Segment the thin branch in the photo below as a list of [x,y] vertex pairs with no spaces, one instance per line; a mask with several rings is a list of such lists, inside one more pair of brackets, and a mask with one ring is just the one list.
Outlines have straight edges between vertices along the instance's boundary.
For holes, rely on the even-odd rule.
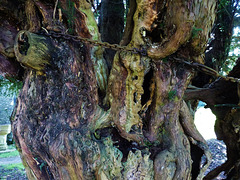
[[202,179],[205,180],[211,180],[216,177],[222,172],[228,170],[232,167],[234,163],[232,161],[228,160],[225,162],[225,163],[211,171]]
[[120,45],[125,46],[130,42],[133,30],[134,23],[133,21],[133,17],[136,10],[136,2],[135,0],[131,0],[130,2],[129,11],[127,15],[126,24],[124,31],[123,37],[120,43]]
[[58,0],[56,0],[56,1],[53,13],[53,19],[55,22],[55,16],[58,3]]

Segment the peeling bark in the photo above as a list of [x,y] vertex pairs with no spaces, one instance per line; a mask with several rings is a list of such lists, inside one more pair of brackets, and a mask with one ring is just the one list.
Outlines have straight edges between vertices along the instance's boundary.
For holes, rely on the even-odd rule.
[[36,35],[27,31],[20,31],[16,37],[16,41],[14,45],[14,49],[17,60],[24,65],[29,67],[38,71],[40,71],[44,69],[44,65],[49,64],[50,64],[50,59],[52,54],[54,54],[52,47],[53,46],[51,43],[50,39],[42,36]]

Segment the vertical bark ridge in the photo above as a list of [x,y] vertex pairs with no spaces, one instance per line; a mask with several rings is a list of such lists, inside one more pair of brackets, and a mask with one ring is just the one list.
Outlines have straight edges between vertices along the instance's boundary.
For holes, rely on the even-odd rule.
[[[89,159],[93,159],[94,153],[98,151],[94,146],[94,142],[90,141],[91,137],[87,127],[93,118],[92,114],[96,108],[96,102],[98,102],[96,81],[93,70],[93,65],[87,59],[90,57],[85,52],[87,48],[82,45],[70,45],[60,41],[55,40],[53,44],[58,44],[58,48],[55,49],[55,53],[52,53],[49,65],[45,65],[44,70],[44,75],[39,75],[35,70],[29,70],[27,74],[23,89],[20,94],[16,111],[15,118],[13,122],[13,131],[17,140],[19,135],[24,137],[24,143],[28,145],[26,150],[31,153],[23,153],[26,165],[33,169],[37,169],[34,174],[38,179],[42,176],[38,174],[40,166],[42,172],[46,174],[48,178],[52,176],[56,179],[83,179],[84,174],[93,173],[93,170],[85,170],[89,168],[82,160],[85,155],[89,153]],[[83,150],[84,143],[81,140],[89,141],[91,148]],[[25,149],[20,137],[17,144],[18,148]]]

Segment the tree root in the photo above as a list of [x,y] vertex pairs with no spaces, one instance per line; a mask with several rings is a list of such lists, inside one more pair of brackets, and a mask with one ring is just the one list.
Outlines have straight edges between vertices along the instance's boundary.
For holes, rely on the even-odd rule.
[[201,168],[199,173],[197,177],[197,179],[202,179],[204,175],[204,173],[207,169],[211,162],[211,154],[205,140],[200,133],[199,133],[194,124],[193,117],[192,117],[185,101],[182,101],[182,105],[180,111],[180,121],[185,133],[186,133],[190,142],[195,145],[202,149],[205,155],[207,160],[203,167]]

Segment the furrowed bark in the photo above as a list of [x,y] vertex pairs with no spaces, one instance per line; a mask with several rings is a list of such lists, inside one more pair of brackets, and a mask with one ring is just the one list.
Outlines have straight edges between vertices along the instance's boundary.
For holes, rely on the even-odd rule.
[[[190,144],[179,121],[179,109],[184,92],[187,86],[190,81],[192,72],[185,67],[171,62],[171,57],[168,62],[153,63],[147,58],[131,55],[131,57],[126,53],[121,53],[115,57],[113,67],[109,81],[109,99],[111,107],[111,115],[116,126],[119,130],[121,136],[129,140],[136,141],[141,145],[151,144],[151,150],[158,149],[153,156],[154,158],[154,166],[155,178],[167,178],[178,179],[182,177],[189,179],[191,178],[191,169]],[[135,47],[144,47],[144,43],[149,43],[148,39],[156,36],[154,28],[158,27],[157,20],[159,21],[158,10],[164,8],[165,4],[154,1],[137,1],[136,11],[134,17],[134,25],[132,40],[128,45]],[[177,55],[181,57],[184,53],[190,55],[185,47],[181,47],[182,43],[177,43],[174,51],[168,50],[168,45],[165,50],[157,49],[165,56],[160,56],[158,52],[148,53],[153,49],[150,49],[147,54],[156,59],[166,57],[178,50]],[[200,38],[205,37],[207,40],[209,29],[205,28],[197,37],[193,37],[188,44],[194,47],[195,57],[191,56],[198,62],[202,62],[199,57],[203,51],[199,49],[205,43],[196,45]],[[144,78],[150,71],[152,74],[153,85],[150,91],[151,99],[147,99],[146,103],[142,104],[141,99],[147,89],[143,89]],[[210,14],[214,14],[215,1],[210,1],[210,9],[206,9]],[[203,6],[204,3],[194,8],[194,3],[189,5],[194,11]],[[193,22],[188,23],[200,23],[202,16],[198,16]],[[215,17],[212,16],[213,19],[206,20],[210,27]],[[208,157],[209,156],[206,144],[204,150]],[[184,33],[191,34],[191,30],[187,29]],[[199,179],[203,176],[203,172],[200,172]],[[141,114],[144,108],[146,114]],[[186,22],[190,19],[188,14]],[[191,35],[186,35],[187,40]],[[170,168],[172,172],[169,177]],[[169,4],[168,9],[172,10]],[[170,38],[173,38],[169,31]],[[169,164],[167,167],[162,164]],[[203,145],[206,142],[202,141]],[[179,148],[183,151],[178,151]],[[210,164],[207,164],[204,169]],[[131,83],[131,89],[129,86]],[[177,162],[183,162],[180,164]],[[121,99],[118,98],[120,95]]]
[[[182,0],[173,1],[139,0],[132,2],[126,34],[122,43],[130,48],[148,49],[148,56],[144,56],[130,52],[117,52],[114,58],[109,78],[102,48],[65,39],[61,37],[40,35],[41,29],[48,33],[54,32],[67,33],[95,40],[101,40],[89,1],[60,0],[55,2],[37,1],[27,1],[25,5],[27,29],[18,33],[15,43],[15,55],[17,59],[26,69],[23,88],[18,98],[18,102],[12,117],[12,125],[15,140],[28,174],[29,179],[95,179],[187,179],[196,178],[201,179],[207,165],[193,173],[191,152],[194,145],[209,158],[206,143],[197,131],[183,101],[184,94],[193,76],[193,70],[183,64],[172,61],[176,58],[198,62],[202,61],[201,56],[204,50],[214,18],[215,0],[192,1],[187,2]],[[105,100],[100,94],[106,94]]]
[[[82,156],[97,154],[94,143],[92,142],[90,133],[87,129],[87,126],[91,121],[93,117],[91,114],[95,111],[96,106],[94,102],[98,102],[96,81],[94,77],[93,66],[89,60],[89,55],[85,52],[87,48],[82,45],[74,45],[82,47],[80,52],[72,51],[73,46],[70,46],[63,42],[59,42],[55,40],[54,44],[58,44],[59,50],[57,47],[54,53],[51,53],[51,58],[48,65],[44,66],[44,75],[39,75],[33,70],[29,70],[25,82],[23,89],[18,100],[18,105],[16,110],[15,119],[13,122],[13,132],[17,135],[16,140],[18,148],[22,149],[22,154],[27,165],[31,169],[35,169],[34,174],[38,179],[38,171],[44,173],[48,176],[42,179],[54,178],[55,179],[83,179],[83,176],[88,176],[88,172],[93,173],[86,164],[82,160]],[[27,149],[23,147],[21,139],[18,139],[18,135],[24,138],[24,144],[28,144]],[[85,139],[93,149],[89,148],[84,151]],[[61,51],[62,47],[66,51]],[[39,101],[42,104],[39,106]]]

